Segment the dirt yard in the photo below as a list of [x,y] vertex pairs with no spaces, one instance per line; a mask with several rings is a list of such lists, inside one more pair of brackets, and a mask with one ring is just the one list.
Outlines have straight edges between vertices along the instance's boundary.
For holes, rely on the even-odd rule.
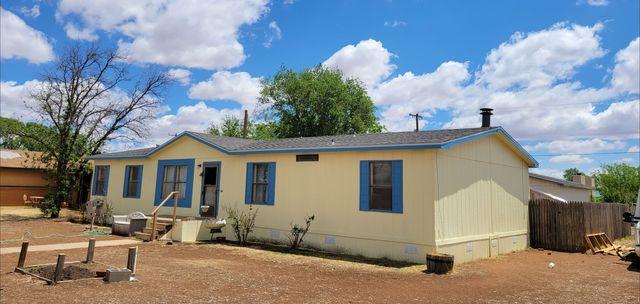
[[[292,254],[253,248],[238,247],[230,244],[174,244],[146,243],[139,246],[138,282],[106,283],[96,280],[66,282],[56,286],[48,286],[38,279],[13,272],[18,257],[17,253],[0,256],[0,302],[5,303],[189,303],[229,302],[234,303],[422,303],[426,302],[453,303],[580,303],[640,303],[640,272],[627,270],[629,263],[612,256],[561,253],[548,251],[530,250],[457,266],[452,274],[441,276],[422,273],[426,268],[421,265],[388,267],[334,258]],[[120,267],[126,266],[127,246],[96,248],[95,257],[97,261]],[[27,265],[55,262],[57,252],[31,252],[27,258]],[[36,226],[47,224],[54,229],[77,231],[73,224],[35,220]],[[3,231],[24,229],[26,222],[1,221]],[[85,256],[85,249],[66,250],[67,261],[80,260]],[[552,270],[548,266],[550,261],[557,265]]]
[[68,218],[81,216],[75,212],[64,209],[60,219],[55,220],[42,218],[41,212],[36,208],[26,207],[0,207],[0,247],[15,247],[20,246],[23,239],[29,240],[30,245],[38,245],[62,243],[79,242],[94,237],[98,240],[116,239],[118,238],[104,233],[109,233],[110,229],[103,227],[96,227],[95,232],[86,231],[87,225],[76,224],[68,222]]

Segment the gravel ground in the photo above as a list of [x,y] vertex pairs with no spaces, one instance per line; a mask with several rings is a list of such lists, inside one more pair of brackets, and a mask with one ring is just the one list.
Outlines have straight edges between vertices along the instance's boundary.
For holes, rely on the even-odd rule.
[[[85,241],[94,236],[98,240],[121,239],[121,237],[110,235],[98,234],[87,231],[89,225],[79,224],[69,222],[64,219],[58,219],[54,220],[50,219],[39,218],[35,219],[12,221],[0,221],[0,247],[17,247],[21,246],[23,237],[30,242],[30,245],[37,245],[78,242]],[[96,231],[102,229],[106,229],[103,227],[96,227]]]
[[[640,272],[627,270],[629,263],[612,256],[529,250],[456,266],[452,274],[441,276],[424,273],[425,267],[421,265],[397,267],[387,267],[364,263],[319,257],[291,254],[224,244],[174,244],[146,243],[139,246],[137,282],[109,283],[94,280],[69,282],[56,286],[48,286],[40,280],[13,272],[18,254],[1,255],[0,268],[0,302],[5,303],[180,303],[216,303],[220,302],[243,303],[423,303],[427,302],[466,303],[589,303],[595,301],[602,303],[640,303]],[[96,248],[95,260],[123,268],[126,264],[127,246]],[[27,256],[27,265],[54,262],[57,252],[33,252]],[[68,260],[81,260],[86,252],[81,249],[65,251]],[[2,222],[1,226],[13,226],[13,222]],[[550,261],[556,265],[552,270],[548,266]]]

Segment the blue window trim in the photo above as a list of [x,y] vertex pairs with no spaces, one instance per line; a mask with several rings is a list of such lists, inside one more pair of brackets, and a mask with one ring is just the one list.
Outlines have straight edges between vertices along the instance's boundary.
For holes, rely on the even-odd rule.
[[[389,213],[403,213],[403,160],[361,160],[360,163],[359,207],[360,211],[365,211]],[[388,210],[370,209],[370,198],[369,187],[370,177],[369,166],[370,162],[375,162],[377,161],[391,161],[392,165],[392,209]]]
[[[126,165],[125,168],[124,180],[123,193],[123,198],[134,198],[139,199],[141,195],[142,178],[143,174],[143,165]],[[138,182],[136,195],[134,196],[127,196],[128,190],[128,182],[130,175],[130,169],[134,167],[138,167],[138,174],[137,178]]]
[[204,205],[204,169],[207,167],[212,167],[217,166],[217,192],[218,192],[216,196],[216,213],[214,216],[218,217],[220,205],[219,204],[220,197],[221,181],[221,170],[222,165],[220,161],[212,161],[210,162],[203,162],[202,165],[202,172],[201,191],[200,206]]
[[[266,205],[273,206],[275,199],[276,167],[276,162],[248,162],[246,170],[245,193],[245,204],[260,205]],[[253,171],[253,167],[257,164],[264,164],[268,165],[268,177],[267,200],[265,203],[256,203],[252,202],[252,189]]]
[[[160,204],[164,198],[161,193],[162,189],[162,184],[164,172],[164,167],[168,165],[187,165],[187,180],[186,187],[185,198],[178,200],[178,207],[183,208],[191,208],[191,206],[193,187],[194,171],[195,159],[173,159],[171,160],[158,160],[157,172],[156,179],[156,186],[154,204],[156,206]],[[165,206],[172,206],[172,204],[166,203]]]
[[[108,186],[109,176],[110,166],[108,165],[98,165],[94,166],[93,178],[92,187],[92,195],[101,196],[106,196],[108,193]],[[96,192],[97,188],[97,181],[99,168],[104,168],[105,170],[105,180],[104,182],[105,184],[103,188],[104,189],[104,193],[100,193],[100,194]]]

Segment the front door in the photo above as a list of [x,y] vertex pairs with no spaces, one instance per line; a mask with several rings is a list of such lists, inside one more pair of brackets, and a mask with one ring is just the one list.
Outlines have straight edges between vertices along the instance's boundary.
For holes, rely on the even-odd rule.
[[207,206],[201,209],[201,216],[206,217],[216,217],[218,212],[217,207],[218,209],[218,195],[219,191],[218,187],[219,183],[219,165],[211,165],[205,164],[203,170],[203,183],[202,202],[202,206]]

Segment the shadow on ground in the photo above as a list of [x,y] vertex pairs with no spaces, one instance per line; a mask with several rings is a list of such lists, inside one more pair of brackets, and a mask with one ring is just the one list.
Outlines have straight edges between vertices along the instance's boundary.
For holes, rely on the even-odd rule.
[[[244,247],[269,251],[274,252],[305,256],[315,257],[334,260],[361,263],[385,267],[402,268],[419,265],[421,264],[402,261],[397,261],[386,258],[370,258],[359,255],[353,255],[341,253],[329,252],[313,248],[307,248],[292,249],[287,246],[275,244],[259,243],[252,243],[248,243],[248,244]],[[231,246],[240,247],[239,243],[228,241],[222,242],[203,242],[203,244],[220,243]]]

